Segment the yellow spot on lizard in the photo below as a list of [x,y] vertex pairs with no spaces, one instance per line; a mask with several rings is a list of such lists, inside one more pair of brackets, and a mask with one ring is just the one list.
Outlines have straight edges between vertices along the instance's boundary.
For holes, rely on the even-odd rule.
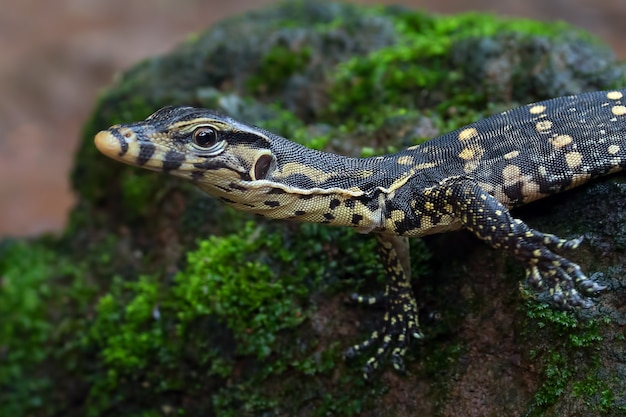
[[542,113],[546,110],[546,106],[542,105],[533,105],[529,110],[530,113],[533,114],[540,114]]
[[473,128],[467,128],[461,131],[460,130],[458,137],[460,141],[463,141],[468,140],[474,138],[478,136],[478,132],[477,129]]
[[607,98],[611,100],[619,100],[623,98],[623,94],[621,92],[617,91],[612,91],[607,93]]
[[549,131],[552,127],[552,122],[548,120],[544,120],[537,123],[536,126],[537,131],[541,132],[545,132]]
[[582,154],[578,152],[570,152],[565,155],[565,158],[567,166],[571,169],[577,168],[577,167],[581,165],[582,161]]
[[469,160],[473,158],[475,154],[474,150],[470,148],[464,148],[459,154],[460,159]]
[[573,142],[573,138],[569,135],[557,135],[557,136],[550,140],[550,141],[554,147],[558,149],[559,148],[566,146],[572,143]]
[[620,105],[612,107],[612,113],[617,116],[621,116],[625,114],[626,114],[626,106]]

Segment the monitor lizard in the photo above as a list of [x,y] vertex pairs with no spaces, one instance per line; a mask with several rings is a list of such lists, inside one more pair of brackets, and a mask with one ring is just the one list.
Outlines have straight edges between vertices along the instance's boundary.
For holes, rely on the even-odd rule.
[[360,232],[376,234],[387,279],[383,297],[352,296],[355,300],[365,303],[383,302],[386,307],[382,325],[364,341],[348,349],[345,356],[352,357],[369,348],[377,347],[363,368],[367,379],[389,354],[395,369],[404,370],[404,356],[410,339],[423,337],[418,322],[418,308],[410,283],[409,238],[465,228],[492,247],[505,251],[519,260],[525,268],[528,284],[548,292],[556,305],[563,308],[587,307],[592,304],[589,298],[605,288],[583,273],[579,265],[555,252],[577,248],[583,238],[564,239],[535,230],[510,214],[510,209],[577,186],[599,176],[622,170],[626,165],[626,89],[573,95],[530,104],[497,114],[415,146],[388,155],[365,158],[353,158],[309,149],[263,129],[245,124],[211,110],[181,106],[170,106],[159,110],[143,121],[114,126],[97,134],[94,144],[102,153],[124,163],[185,178],[226,204],[240,210],[272,218],[350,227]]

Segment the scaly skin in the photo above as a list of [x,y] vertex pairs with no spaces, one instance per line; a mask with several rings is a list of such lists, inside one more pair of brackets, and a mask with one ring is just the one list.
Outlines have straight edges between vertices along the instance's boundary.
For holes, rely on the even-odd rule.
[[[410,286],[410,267],[407,238],[465,228],[493,247],[510,253],[525,265],[528,282],[535,287],[549,291],[555,303],[562,308],[591,305],[588,298],[604,288],[585,276],[579,266],[553,251],[563,249],[575,249],[581,242],[580,238],[568,240],[534,230],[510,214],[509,209],[577,186],[599,176],[622,170],[626,165],[626,90],[579,94],[528,105],[492,116],[424,143],[390,155],[363,159],[346,157],[308,149],[262,129],[249,126],[209,110],[187,107],[165,107],[141,122],[114,126],[96,136],[95,145],[105,155],[125,163],[157,171],[164,171],[191,181],[209,194],[237,209],[273,218],[351,227],[361,232],[376,234],[388,279],[383,299],[387,308],[382,326],[365,341],[347,350],[346,355],[351,357],[374,345],[379,347],[365,365],[364,373],[367,378],[390,352],[396,369],[403,369],[403,357],[411,338],[422,338],[417,317],[417,304]],[[382,300],[354,295],[355,300],[370,304]]]

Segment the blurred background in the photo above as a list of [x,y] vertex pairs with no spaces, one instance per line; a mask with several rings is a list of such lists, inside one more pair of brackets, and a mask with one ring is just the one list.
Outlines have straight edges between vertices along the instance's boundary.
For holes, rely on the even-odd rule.
[[[10,236],[26,236],[61,231],[74,200],[68,182],[74,152],[79,140],[81,127],[91,111],[99,90],[111,83],[116,75],[143,58],[167,52],[192,32],[204,29],[217,20],[274,2],[269,0],[58,0],[47,2],[37,0],[3,0],[0,21],[0,238]],[[586,29],[609,44],[620,59],[626,57],[626,0],[351,0],[363,4],[400,4],[439,13],[454,13],[468,11],[488,11],[499,15],[530,18],[546,21],[562,20]]]

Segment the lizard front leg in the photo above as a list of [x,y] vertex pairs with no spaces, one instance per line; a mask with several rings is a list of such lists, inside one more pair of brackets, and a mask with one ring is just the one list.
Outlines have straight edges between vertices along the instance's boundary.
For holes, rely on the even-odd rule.
[[455,217],[459,218],[464,227],[495,248],[504,250],[510,253],[523,263],[526,270],[526,278],[534,288],[547,289],[556,305],[562,308],[567,308],[579,306],[589,307],[592,303],[580,295],[591,296],[604,288],[585,275],[577,264],[553,252],[556,249],[576,249],[581,242],[582,238],[568,240],[549,234],[542,233],[529,227],[521,220],[513,218],[506,207],[493,196],[484,191],[477,183],[469,179],[456,179],[446,184],[437,194],[451,207]]
[[357,345],[351,347],[345,353],[346,358],[352,358],[364,350],[378,344],[378,348],[373,356],[369,358],[363,369],[365,380],[377,369],[384,358],[390,351],[394,368],[400,371],[404,371],[404,357],[408,345],[411,338],[422,338],[423,336],[419,329],[417,304],[410,283],[411,272],[408,239],[400,236],[378,234],[379,254],[385,270],[387,281],[383,297],[363,297],[353,293],[353,299],[363,304],[384,304],[386,309],[382,326],[371,334],[369,338]]

